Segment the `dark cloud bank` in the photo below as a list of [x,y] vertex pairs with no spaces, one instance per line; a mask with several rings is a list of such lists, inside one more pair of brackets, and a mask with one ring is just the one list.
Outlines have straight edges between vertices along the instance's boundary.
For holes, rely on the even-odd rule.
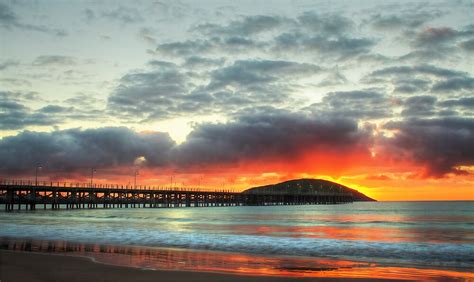
[[326,118],[312,114],[306,114],[270,109],[262,109],[252,112],[248,112],[226,123],[208,123],[197,125],[184,143],[178,145],[164,132],[138,133],[124,127],[110,127],[84,130],[76,129],[43,133],[25,131],[15,136],[0,139],[0,171],[5,174],[17,174],[28,173],[38,164],[63,172],[85,171],[89,167],[104,168],[116,168],[132,166],[135,158],[145,156],[148,167],[172,167],[180,169],[212,164],[234,164],[244,161],[273,160],[297,160],[304,152],[335,153],[342,157],[351,153],[364,153],[369,158],[369,149],[374,144],[384,147],[384,154],[413,161],[425,167],[427,176],[439,177],[451,172],[460,173],[454,167],[474,164],[474,119],[449,118],[424,120],[418,119],[389,123],[385,128],[398,131],[394,137],[388,138],[373,134],[372,127],[358,126],[355,120],[340,118]]
[[124,127],[110,127],[84,130],[76,129],[43,133],[24,131],[16,136],[3,138],[0,142],[0,170],[4,172],[17,173],[29,171],[38,164],[63,171],[71,171],[91,167],[116,167],[132,165],[136,157],[145,156],[150,167],[163,166],[186,167],[205,164],[235,163],[241,161],[280,157],[289,158],[296,157],[309,149],[351,151],[364,148],[368,133],[359,129],[353,121],[341,119],[337,120],[320,119],[313,116],[269,109],[238,117],[229,123],[198,125],[190,134],[184,143],[176,145],[166,133],[137,133]]

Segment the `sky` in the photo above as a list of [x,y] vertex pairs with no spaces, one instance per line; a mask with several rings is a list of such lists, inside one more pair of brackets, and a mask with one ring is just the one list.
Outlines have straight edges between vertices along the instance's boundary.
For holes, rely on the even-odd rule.
[[347,185],[379,200],[474,200],[474,2],[458,0],[428,1],[298,1],[118,1],[0,0],[0,178],[33,179],[39,166],[39,179],[45,181],[90,181],[91,170],[95,168],[95,183],[131,183],[137,171],[137,184],[236,190],[298,178],[321,178]]

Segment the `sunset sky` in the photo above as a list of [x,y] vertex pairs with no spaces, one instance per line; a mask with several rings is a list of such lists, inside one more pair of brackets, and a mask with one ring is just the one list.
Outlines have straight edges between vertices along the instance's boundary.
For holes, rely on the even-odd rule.
[[136,169],[139,184],[169,186],[173,176],[173,185],[235,190],[297,178],[321,178],[347,185],[379,200],[474,200],[474,2],[467,0],[423,1],[240,1],[52,1],[0,0],[0,178],[33,179],[37,166],[41,166],[39,178],[46,181],[89,181],[91,168],[95,169],[94,181],[102,183],[131,183]]

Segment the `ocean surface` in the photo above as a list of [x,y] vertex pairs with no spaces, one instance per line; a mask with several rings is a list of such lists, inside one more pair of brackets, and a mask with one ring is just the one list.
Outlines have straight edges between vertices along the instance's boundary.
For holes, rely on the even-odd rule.
[[[82,244],[82,248],[70,247],[70,251],[94,252],[94,247],[89,250],[83,246],[110,246],[109,253],[122,254],[143,254],[136,265],[143,267],[153,267],[153,260],[173,265],[168,250],[173,250],[174,257],[184,261],[188,270],[199,267],[201,258],[207,258],[206,264],[212,264],[212,260],[226,261],[225,253],[240,254],[242,261],[227,258],[229,266],[251,267],[252,258],[268,266],[288,264],[287,270],[307,272],[311,270],[329,270],[332,263],[338,266],[357,265],[387,267],[405,267],[421,269],[454,269],[470,273],[474,268],[474,202],[361,202],[352,204],[332,205],[321,205],[245,207],[175,208],[164,209],[138,208],[121,209],[67,210],[53,211],[49,210],[0,212],[0,234],[3,249],[15,249],[11,242],[22,242],[31,248],[31,243],[41,250],[51,249],[51,242],[56,242],[52,249],[67,249],[64,242]],[[290,264],[291,258],[299,262]],[[317,268],[311,261],[318,261]],[[163,260],[163,249],[167,252]]]

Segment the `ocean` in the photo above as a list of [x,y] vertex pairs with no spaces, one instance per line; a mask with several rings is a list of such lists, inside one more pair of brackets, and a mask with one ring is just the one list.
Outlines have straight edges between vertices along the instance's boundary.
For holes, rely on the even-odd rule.
[[320,276],[343,277],[392,277],[396,278],[445,277],[473,278],[474,260],[474,202],[359,202],[337,205],[265,206],[154,209],[150,208],[62,210],[56,211],[49,210],[0,212],[0,245],[2,249],[48,252],[58,252],[92,257],[102,262],[146,268],[235,272],[260,275]]

